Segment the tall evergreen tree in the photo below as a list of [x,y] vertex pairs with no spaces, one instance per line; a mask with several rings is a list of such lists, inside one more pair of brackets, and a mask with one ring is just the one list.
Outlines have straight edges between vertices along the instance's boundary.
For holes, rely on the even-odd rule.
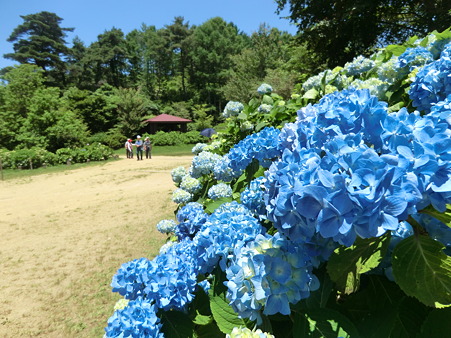
[[38,66],[46,72],[47,80],[53,85],[57,85],[61,87],[65,86],[65,70],[66,66],[64,59],[67,54],[69,49],[66,45],[66,32],[72,32],[75,28],[62,28],[60,25],[63,19],[58,16],[54,13],[43,11],[39,13],[21,16],[24,21],[21,25],[17,26],[6,41],[13,43],[14,52],[5,54],[4,57],[14,60],[22,64],[33,64]]
[[226,82],[230,70],[232,66],[232,56],[239,54],[248,42],[248,37],[238,31],[238,28],[232,23],[227,23],[221,17],[216,17],[195,28],[193,35],[193,47],[190,54],[192,65],[190,68],[190,75],[191,81],[199,95],[199,102],[204,102],[214,106],[220,111],[223,107],[223,100],[220,89]]

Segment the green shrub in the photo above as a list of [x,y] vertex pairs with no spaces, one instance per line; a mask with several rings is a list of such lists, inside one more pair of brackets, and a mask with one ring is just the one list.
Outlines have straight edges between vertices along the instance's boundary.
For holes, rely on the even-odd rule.
[[96,133],[88,138],[88,142],[89,144],[100,143],[105,145],[113,149],[118,149],[122,147],[127,137],[122,134],[119,130],[113,128],[105,132]]
[[54,154],[42,148],[34,147],[29,149],[22,149],[13,151],[9,151],[5,150],[0,151],[0,157],[2,160],[2,165],[5,169],[9,168],[11,169],[24,168],[29,169],[31,165],[34,168],[40,167],[44,165],[53,165],[57,163],[57,156]]
[[208,139],[200,134],[198,131],[192,131],[184,133],[174,131],[168,132],[160,131],[153,135],[149,135],[145,134],[144,137],[149,136],[150,139],[153,145],[158,146],[171,146],[185,144],[194,144],[204,142],[206,142]]

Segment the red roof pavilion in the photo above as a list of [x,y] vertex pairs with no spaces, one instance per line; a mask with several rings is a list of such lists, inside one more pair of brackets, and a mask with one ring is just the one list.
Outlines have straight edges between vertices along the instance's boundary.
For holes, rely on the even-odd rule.
[[191,120],[167,114],[161,114],[157,116],[147,120],[143,121],[149,125],[149,130],[150,134],[153,134],[160,130],[167,131],[177,131],[186,132],[187,128],[187,123],[193,122]]

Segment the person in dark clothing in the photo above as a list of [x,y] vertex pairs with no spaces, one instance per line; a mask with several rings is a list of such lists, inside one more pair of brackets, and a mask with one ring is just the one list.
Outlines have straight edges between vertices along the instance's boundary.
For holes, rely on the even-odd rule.
[[152,145],[150,140],[149,137],[146,137],[144,143],[144,148],[146,156],[146,159],[150,159],[152,158],[151,155]]

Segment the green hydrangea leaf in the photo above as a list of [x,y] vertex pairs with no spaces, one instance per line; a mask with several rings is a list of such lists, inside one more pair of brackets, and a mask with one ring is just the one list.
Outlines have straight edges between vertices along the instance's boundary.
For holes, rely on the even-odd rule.
[[220,295],[215,296],[211,294],[210,299],[210,305],[211,311],[215,320],[220,331],[226,334],[232,332],[234,327],[246,327],[246,323],[243,319],[239,318],[232,308],[224,298]]
[[427,306],[435,307],[439,303],[441,307],[451,305],[451,258],[442,252],[444,246],[440,243],[425,235],[416,235],[405,239],[398,244],[394,249],[392,258],[393,272],[396,281],[400,287],[407,295],[415,297]]
[[420,333],[417,338],[442,337],[444,332],[451,333],[451,321],[449,320],[451,317],[451,308],[446,309],[439,309],[441,310],[436,309],[431,311],[423,323]]
[[379,265],[385,254],[388,247],[389,241],[387,236],[382,236],[377,238],[363,239],[357,239],[352,247],[340,247],[335,250],[328,261],[327,270],[332,281],[336,283],[338,289],[347,294],[353,293],[359,288],[360,282],[360,275],[373,269]]
[[189,317],[185,313],[178,311],[162,311],[161,313],[162,331],[166,337],[183,338],[189,338],[193,337],[193,331],[194,327],[193,323]]
[[193,321],[195,325],[206,325],[212,322],[212,317],[210,316],[203,315],[199,313],[197,313],[197,314]]
[[360,335],[357,329],[351,321],[343,314],[335,310],[324,308],[325,309],[310,310],[303,314],[296,314],[294,318],[293,337],[326,337],[324,338],[349,337],[358,338]]
[[451,227],[451,205],[449,204],[450,205],[446,205],[446,212],[442,213],[438,211],[434,208],[431,205],[424,209],[419,212],[427,214],[435,218],[449,227]]

